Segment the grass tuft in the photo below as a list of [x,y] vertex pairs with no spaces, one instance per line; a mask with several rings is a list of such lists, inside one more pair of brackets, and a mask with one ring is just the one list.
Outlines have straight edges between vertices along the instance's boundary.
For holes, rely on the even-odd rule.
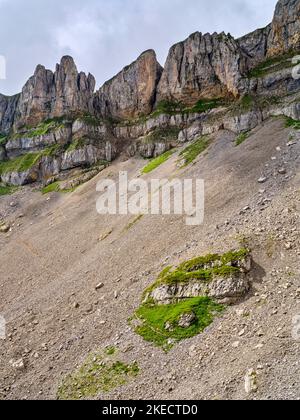
[[185,167],[189,165],[194,162],[197,157],[207,149],[210,143],[209,139],[205,136],[198,139],[193,143],[182,151],[179,156],[183,159],[182,167]]
[[237,137],[235,142],[236,146],[238,146],[245,142],[248,138],[249,136],[249,132],[244,132],[242,133]]
[[[153,343],[157,346],[162,347],[166,351],[170,350],[175,343],[195,336],[204,331],[213,321],[215,315],[223,310],[223,306],[217,304],[207,297],[198,297],[184,300],[178,303],[167,305],[160,305],[146,304],[141,306],[135,313],[135,317],[141,324],[135,328],[136,333],[143,337],[145,341]],[[191,313],[195,314],[195,322],[188,328],[183,328],[178,325],[178,321],[182,315]],[[168,330],[165,325],[169,326]]]
[[1,185],[0,183],[0,196],[9,195],[13,194],[18,188],[13,186]]
[[261,63],[249,72],[248,77],[251,78],[259,78],[263,77],[268,74],[274,72],[293,67],[294,65],[291,59],[298,53],[294,51],[290,51],[283,55],[271,58],[266,59],[265,61]]
[[28,153],[28,154],[20,156],[14,159],[6,161],[0,162],[0,175],[3,174],[14,172],[24,172],[28,170],[38,163],[39,159],[40,159],[41,155],[40,153]]
[[79,400],[97,397],[101,392],[106,393],[126,383],[130,380],[138,375],[140,370],[138,364],[135,362],[131,364],[126,364],[113,358],[113,354],[109,354],[90,354],[79,369],[65,378],[58,389],[57,396],[58,400]]
[[286,120],[286,124],[285,124],[287,128],[292,128],[298,130],[300,129],[300,122],[299,120],[295,120],[291,118],[287,118]]
[[173,155],[174,151],[173,150],[169,150],[171,151],[168,151],[156,158],[151,160],[149,163],[142,171],[143,174],[148,174],[155,170],[156,169],[164,163]]

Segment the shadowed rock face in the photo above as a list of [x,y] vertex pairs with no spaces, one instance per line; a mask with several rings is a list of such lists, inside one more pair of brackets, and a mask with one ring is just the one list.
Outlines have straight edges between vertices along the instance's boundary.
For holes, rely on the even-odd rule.
[[247,54],[248,60],[248,64],[250,68],[255,66],[264,60],[266,56],[268,48],[268,40],[270,35],[271,29],[271,25],[266,26],[268,27],[262,29],[258,29],[251,33],[244,36],[238,40],[238,42],[243,51]]
[[34,74],[25,85],[20,96],[16,112],[15,119],[16,128],[25,125],[36,125],[40,122],[48,118],[63,116],[75,111],[91,111],[91,99],[95,86],[95,78],[91,75],[86,76],[84,73],[78,73],[75,63],[71,57],[66,56],[62,58],[61,63],[57,65],[55,73],[40,65],[38,65]]
[[5,95],[0,94],[0,132],[3,133],[9,132],[13,123],[16,110],[18,104],[19,98],[20,95],[16,95],[11,97],[3,96]]
[[96,112],[103,117],[110,117],[123,119],[132,118],[151,113],[155,99],[157,85],[163,70],[156,58],[156,54],[152,49],[143,53],[137,60],[127,67],[124,68],[119,74],[109,81],[104,84],[96,94],[94,104]]
[[247,58],[237,42],[231,35],[219,34],[207,34],[203,35],[197,32],[184,41],[173,46],[170,50],[162,77],[158,87],[157,101],[165,99],[180,100],[187,104],[193,103],[203,97],[208,98],[222,96],[229,94],[236,96],[244,89],[242,76],[247,72]]
[[279,0],[276,7],[274,18],[272,23],[268,41],[268,48],[267,55],[272,56],[279,55],[290,50],[300,50],[300,0]]

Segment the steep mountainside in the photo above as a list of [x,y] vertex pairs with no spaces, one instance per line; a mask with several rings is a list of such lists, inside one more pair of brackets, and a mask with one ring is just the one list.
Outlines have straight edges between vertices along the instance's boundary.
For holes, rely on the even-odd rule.
[[96,114],[106,118],[127,119],[134,118],[151,113],[155,101],[157,84],[160,78],[163,69],[157,61],[155,52],[151,50],[145,52],[132,64],[125,68],[116,76],[105,84],[95,95],[94,108]]
[[[157,61],[154,50],[148,51],[95,92],[95,78],[78,72],[72,57],[63,57],[53,73],[40,65],[19,94],[12,97],[0,96],[0,321],[6,321],[6,335],[0,328],[0,399],[228,399],[299,399],[300,231],[300,79],[296,77],[294,56],[299,55],[299,0],[279,0],[272,24],[236,40],[229,34],[194,34],[171,48],[164,69]],[[187,226],[185,214],[100,215],[96,210],[99,182],[109,179],[119,185],[119,173],[126,171],[129,180],[150,181],[154,179],[205,180],[205,222],[198,226]]]

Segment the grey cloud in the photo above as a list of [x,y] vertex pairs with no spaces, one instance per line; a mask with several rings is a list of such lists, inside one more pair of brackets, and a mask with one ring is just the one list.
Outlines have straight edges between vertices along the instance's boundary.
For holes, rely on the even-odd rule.
[[0,93],[13,94],[19,91],[24,83],[32,74],[36,65],[40,63],[53,70],[62,55],[68,54],[73,56],[80,70],[93,73],[96,77],[98,86],[111,77],[132,61],[144,50],[151,48],[156,50],[159,60],[163,65],[170,46],[196,31],[209,32],[229,32],[236,36],[240,36],[259,27],[263,27],[271,21],[276,2],[275,0],[193,0],[88,0],[84,2],[80,0],[0,0],[0,54],[7,58],[7,80],[0,82]]

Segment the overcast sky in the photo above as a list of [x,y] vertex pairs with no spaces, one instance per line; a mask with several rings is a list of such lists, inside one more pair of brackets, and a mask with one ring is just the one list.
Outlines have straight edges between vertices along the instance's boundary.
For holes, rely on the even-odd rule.
[[237,37],[270,23],[275,8],[276,0],[106,0],[0,0],[0,54],[7,58],[7,80],[0,80],[0,92],[7,95],[19,92],[26,81],[33,73],[37,64],[42,64],[53,70],[56,64],[63,55],[72,55],[79,69],[94,74],[98,87],[128,64],[135,60],[140,53],[147,49],[152,48],[156,50],[159,61],[164,64],[170,46],[196,31],[207,32],[229,32]]

